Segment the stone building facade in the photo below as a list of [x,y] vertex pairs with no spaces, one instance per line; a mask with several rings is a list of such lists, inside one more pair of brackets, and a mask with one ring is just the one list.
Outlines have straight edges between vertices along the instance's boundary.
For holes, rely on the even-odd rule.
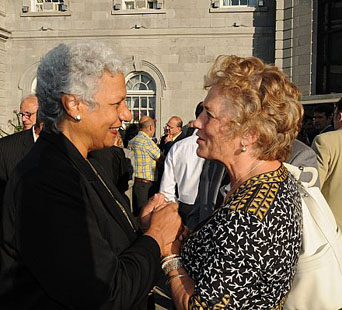
[[[302,91],[304,103],[327,102],[335,100],[339,97],[339,89],[321,91],[317,91],[317,68],[321,62],[316,58],[320,48],[318,44],[318,12],[324,2],[341,2],[329,0],[158,0],[0,0],[0,126],[4,127],[13,115],[13,110],[18,108],[21,97],[34,91],[36,70],[41,56],[57,44],[81,39],[86,40],[101,40],[114,49],[125,61],[128,71],[126,78],[128,89],[128,102],[136,117],[141,113],[150,114],[157,118],[157,136],[159,136],[165,123],[171,115],[180,115],[185,122],[194,118],[194,109],[197,103],[203,99],[206,92],[202,89],[204,75],[216,57],[221,54],[234,54],[244,56],[255,55],[284,69]],[[335,71],[341,69],[335,66]]]
[[[8,119],[12,117],[12,111],[18,108],[21,97],[31,92],[34,88],[36,70],[41,56],[59,43],[73,41],[78,39],[103,41],[110,46],[124,59],[129,71],[126,79],[132,79],[128,99],[135,114],[149,110],[157,119],[157,136],[171,115],[180,115],[185,122],[194,118],[194,109],[197,103],[203,99],[206,93],[203,89],[203,78],[210,65],[219,54],[234,54],[244,56],[256,55],[268,62],[274,62],[275,2],[270,0],[258,1],[241,1],[179,0],[136,0],[132,1],[116,0],[48,0],[0,0],[4,14],[0,15],[3,28],[12,30],[1,44],[1,52],[6,54],[6,60],[1,57],[1,61],[7,68],[1,70],[1,89],[0,96],[4,97],[1,103],[0,125],[5,126]],[[133,2],[134,8],[128,8]]]
[[342,53],[340,52],[342,45],[342,1],[338,0],[285,0],[281,1],[276,1],[276,22],[275,45],[275,63],[286,72],[300,89],[303,95],[302,100],[303,104],[331,103],[336,101],[342,97]]

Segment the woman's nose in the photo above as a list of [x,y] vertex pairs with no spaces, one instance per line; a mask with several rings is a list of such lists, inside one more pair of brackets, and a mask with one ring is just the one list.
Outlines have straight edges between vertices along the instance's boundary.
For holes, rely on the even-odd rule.
[[132,113],[131,112],[128,108],[126,104],[126,101],[120,108],[120,109],[118,114],[121,121],[125,121],[127,122],[131,121],[132,117]]

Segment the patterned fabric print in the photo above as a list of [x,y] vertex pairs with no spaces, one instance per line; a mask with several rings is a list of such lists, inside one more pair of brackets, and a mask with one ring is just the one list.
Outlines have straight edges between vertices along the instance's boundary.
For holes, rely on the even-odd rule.
[[[197,310],[201,310],[208,309],[208,304],[205,302],[201,301],[201,300],[200,296],[194,296],[192,297],[189,303],[189,309]],[[230,297],[227,293],[222,299],[221,301],[216,304],[211,308],[214,310],[218,310],[225,309],[225,308],[229,303]]]
[[295,271],[300,249],[302,227],[301,204],[296,182],[282,165],[277,171],[257,176],[247,181],[233,194],[224,207],[217,211],[207,223],[189,237],[182,248],[181,256],[186,269],[195,282],[195,292],[189,301],[189,309],[214,309],[215,305],[220,304],[224,298],[230,302],[221,309],[282,309],[283,300],[289,291]]
[[152,181],[157,181],[157,174],[156,161],[160,156],[160,150],[156,144],[152,140],[148,135],[141,131],[140,130],[138,134],[133,139],[129,141],[128,148],[134,152],[135,162],[135,177],[145,179]]

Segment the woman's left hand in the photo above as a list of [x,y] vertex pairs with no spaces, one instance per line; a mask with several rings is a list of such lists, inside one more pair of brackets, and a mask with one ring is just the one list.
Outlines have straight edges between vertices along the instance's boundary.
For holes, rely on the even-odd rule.
[[166,257],[168,255],[175,254],[179,254],[181,249],[181,247],[184,241],[190,233],[190,231],[187,226],[182,226],[182,229],[176,239],[172,243],[167,245],[164,250],[163,252],[166,253]]
[[144,232],[149,228],[151,219],[152,212],[156,210],[160,209],[166,206],[167,202],[165,201],[165,197],[162,193],[157,193],[149,199],[149,200],[143,208],[139,216],[139,220],[141,228]]

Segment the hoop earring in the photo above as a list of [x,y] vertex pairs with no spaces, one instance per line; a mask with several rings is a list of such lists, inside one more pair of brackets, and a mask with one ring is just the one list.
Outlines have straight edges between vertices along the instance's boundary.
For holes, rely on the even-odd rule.
[[242,143],[241,152],[246,152],[247,150],[247,148],[243,143],[242,141],[241,145]]
[[82,119],[80,114],[77,114],[74,119],[78,122],[82,120],[80,119]]

